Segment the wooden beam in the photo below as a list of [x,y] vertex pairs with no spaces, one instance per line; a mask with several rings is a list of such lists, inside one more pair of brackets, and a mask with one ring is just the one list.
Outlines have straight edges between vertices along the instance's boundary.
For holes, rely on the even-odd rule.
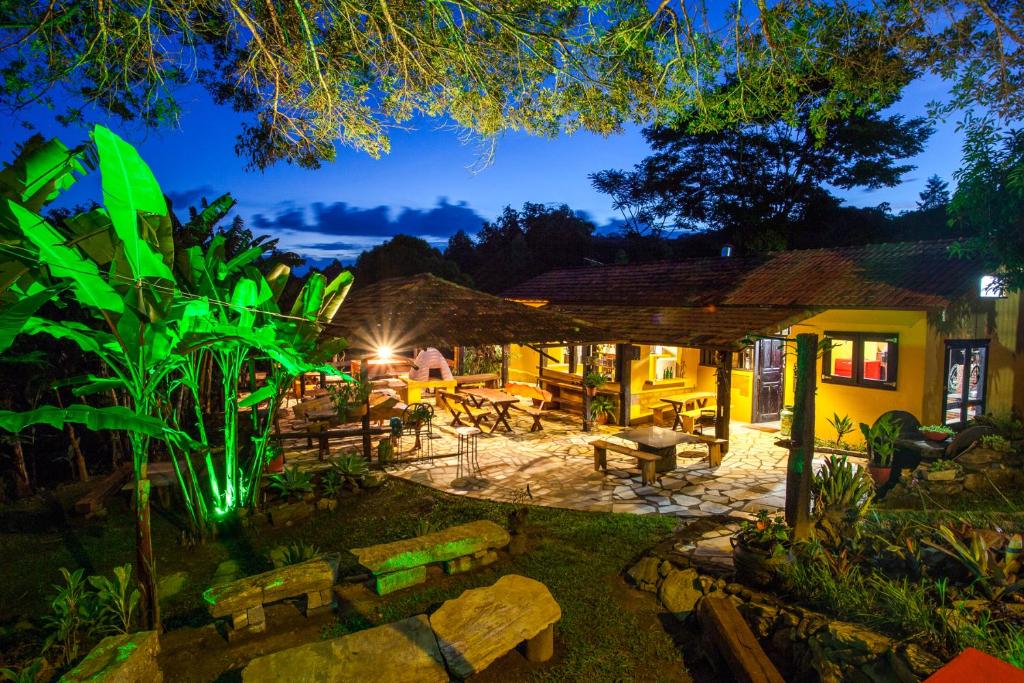
[[546,359],[556,363],[560,361],[544,351],[542,347],[535,345],[527,344],[526,347],[531,349],[535,351],[539,354],[539,362],[541,362],[540,367],[543,367],[542,361]]
[[717,371],[716,376],[716,387],[717,391],[716,406],[715,437],[727,441],[722,447],[723,455],[728,453],[729,447],[729,435],[731,411],[731,388],[732,354],[729,350],[716,350],[715,354]]
[[785,683],[784,679],[762,648],[746,622],[729,597],[716,597],[708,596],[701,599],[698,615],[705,639],[711,643],[730,669],[732,679],[738,683]]
[[814,446],[815,402],[818,338],[816,334],[805,333],[796,335],[796,350],[795,388],[792,426],[788,457],[785,503],[785,515],[787,523],[794,529],[794,536],[798,539],[808,539],[811,534],[810,509],[810,492]]
[[620,385],[619,400],[619,425],[628,427],[630,418],[631,388],[632,345],[627,344],[618,344],[616,350],[617,366],[617,378]]
[[510,345],[506,344],[501,346],[501,356],[500,377],[501,387],[508,385],[509,375],[509,361]]

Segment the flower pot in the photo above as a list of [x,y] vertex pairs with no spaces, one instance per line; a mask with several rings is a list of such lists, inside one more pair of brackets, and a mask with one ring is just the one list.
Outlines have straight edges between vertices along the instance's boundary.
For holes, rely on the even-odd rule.
[[600,413],[595,419],[596,424],[603,425],[607,424],[608,420],[608,415],[604,413]]
[[885,466],[877,465],[873,463],[869,463],[868,467],[869,473],[873,480],[876,487],[881,487],[888,483],[891,476],[892,470],[892,466]]
[[737,541],[732,537],[735,578],[739,583],[757,586],[768,586],[775,583],[778,570],[786,561],[786,557],[773,557],[768,551],[757,548],[750,547],[743,543]]
[[947,440],[950,435],[944,432],[930,431],[926,431],[922,430],[921,433],[926,439],[931,441],[940,442]]
[[284,454],[281,453],[267,462],[267,471],[271,473],[280,473],[284,471]]
[[597,394],[597,387],[586,386],[584,389],[587,396],[591,398],[595,397]]

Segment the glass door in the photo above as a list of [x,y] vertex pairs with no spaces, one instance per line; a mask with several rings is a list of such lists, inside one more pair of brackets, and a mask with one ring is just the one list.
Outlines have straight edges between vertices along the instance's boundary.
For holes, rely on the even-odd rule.
[[985,399],[988,340],[951,340],[946,342],[945,381],[943,416],[943,423],[947,425],[961,425],[985,412]]

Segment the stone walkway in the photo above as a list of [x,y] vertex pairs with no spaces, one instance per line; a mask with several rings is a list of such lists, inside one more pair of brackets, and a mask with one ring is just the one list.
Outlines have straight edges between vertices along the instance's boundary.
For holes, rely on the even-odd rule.
[[458,478],[455,434],[448,426],[435,427],[433,460],[418,460],[393,467],[393,475],[457,495],[510,502],[524,496],[533,504],[589,511],[670,514],[683,518],[722,514],[748,519],[761,509],[778,510],[784,505],[786,451],[773,445],[779,435],[738,423],[732,423],[730,451],[716,470],[707,468],[707,447],[687,444],[679,446],[677,470],[661,476],[653,486],[642,486],[634,460],[609,451],[607,473],[594,472],[591,440],[611,436],[621,428],[601,426],[596,433],[581,433],[577,417],[554,413],[545,420],[545,431],[530,434],[528,421],[516,420],[514,433],[483,434],[479,439],[479,474]]

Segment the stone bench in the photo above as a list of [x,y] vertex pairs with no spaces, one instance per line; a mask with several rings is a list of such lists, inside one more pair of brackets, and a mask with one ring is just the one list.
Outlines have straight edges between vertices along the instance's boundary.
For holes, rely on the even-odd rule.
[[143,631],[106,637],[76,666],[65,674],[60,680],[67,683],[89,682],[126,683],[137,681],[144,681],[156,683],[163,681],[163,675],[156,661],[160,650],[159,634],[155,631]]
[[481,520],[409,539],[351,550],[361,564],[374,575],[374,588],[380,596],[426,581],[426,565],[442,562],[446,573],[451,574],[463,572],[493,563],[497,558],[496,550],[503,548],[509,544],[510,536],[507,530],[491,521]]
[[488,587],[467,590],[459,597],[446,602],[430,616],[420,615],[328,640],[311,643],[253,659],[242,672],[243,683],[275,683],[279,681],[357,681],[361,683],[392,683],[399,681],[430,683],[449,681],[449,677],[460,680],[481,671],[525,641],[526,658],[533,663],[547,661],[553,655],[553,630],[562,613],[545,584],[519,575],[507,575]]
[[545,662],[553,656],[553,641],[554,625],[561,617],[561,609],[544,583],[518,575],[506,575],[488,587],[467,590],[457,598],[447,601],[430,616],[430,623],[450,672],[454,677],[462,679],[486,669],[493,661],[513,650],[525,641],[526,659],[532,662]]
[[330,606],[333,601],[333,587],[336,581],[340,557],[337,553],[323,555],[310,560],[209,588],[202,594],[213,618],[230,617],[229,638],[242,632],[259,633],[265,630],[265,620],[264,605],[305,595],[307,615],[310,611]]

